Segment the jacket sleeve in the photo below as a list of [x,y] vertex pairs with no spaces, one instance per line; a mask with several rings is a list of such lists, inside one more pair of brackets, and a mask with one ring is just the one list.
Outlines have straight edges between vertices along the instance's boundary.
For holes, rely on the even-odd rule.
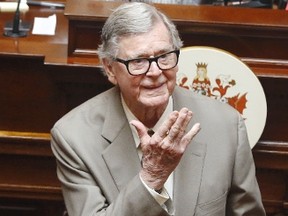
[[252,215],[262,216],[266,215],[262,202],[261,196],[258,184],[256,179],[255,172],[255,166],[251,150],[248,139],[245,125],[243,120],[239,114],[238,133],[238,146],[234,165],[233,174],[233,178],[230,192],[228,197],[227,206],[227,215],[233,216]]

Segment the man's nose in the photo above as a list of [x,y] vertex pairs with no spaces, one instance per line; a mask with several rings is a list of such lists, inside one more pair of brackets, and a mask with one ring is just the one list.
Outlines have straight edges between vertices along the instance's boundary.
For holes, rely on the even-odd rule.
[[157,61],[152,61],[150,65],[150,67],[146,75],[155,75],[153,76],[157,75],[159,75],[163,72],[162,71],[158,66],[156,62]]

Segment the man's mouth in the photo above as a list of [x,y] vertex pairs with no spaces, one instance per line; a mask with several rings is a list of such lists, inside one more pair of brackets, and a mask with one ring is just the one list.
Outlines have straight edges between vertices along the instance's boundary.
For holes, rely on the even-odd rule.
[[160,84],[152,85],[148,85],[144,87],[147,89],[157,89],[163,86],[165,84],[163,83],[158,83]]

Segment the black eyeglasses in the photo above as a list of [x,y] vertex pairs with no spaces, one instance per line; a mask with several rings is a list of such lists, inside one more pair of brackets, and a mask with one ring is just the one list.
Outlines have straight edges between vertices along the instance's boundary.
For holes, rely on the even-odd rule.
[[168,70],[173,68],[178,64],[178,60],[180,52],[180,50],[175,50],[163,54],[159,56],[151,58],[139,58],[135,59],[125,60],[118,58],[113,59],[118,62],[123,63],[126,67],[129,74],[135,76],[143,74],[146,74],[149,70],[151,63],[155,61],[159,69],[164,70]]

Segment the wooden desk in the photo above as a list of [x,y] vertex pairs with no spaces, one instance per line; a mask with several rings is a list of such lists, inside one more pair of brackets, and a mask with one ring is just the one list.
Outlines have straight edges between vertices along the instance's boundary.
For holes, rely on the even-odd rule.
[[[34,17],[46,17],[55,13],[57,17],[57,27],[55,36],[38,36],[30,34],[25,38],[6,38],[2,34],[4,23],[13,17],[13,13],[0,13],[0,166],[0,215],[27,215],[60,216],[64,212],[64,207],[59,183],[56,176],[56,166],[50,147],[50,129],[57,119],[82,102],[111,87],[105,76],[101,72],[97,57],[94,52],[99,40],[99,32],[111,8],[119,3],[88,1],[82,0],[80,5],[77,0],[77,12],[72,0],[65,10],[65,16],[63,10],[33,7],[27,13],[22,15],[22,19],[26,21],[33,21]],[[260,9],[251,10],[245,9],[237,10],[233,9],[226,11],[222,8],[210,7],[190,7],[159,5],[163,10],[167,10],[168,14],[174,16],[186,45],[210,45],[225,49],[239,55],[252,69],[259,78],[263,86],[268,101],[268,113],[267,124],[259,143],[254,147],[253,152],[257,168],[257,174],[266,210],[271,215],[287,212],[288,206],[287,181],[288,165],[288,115],[287,110],[288,100],[288,77],[287,32],[287,13],[280,11],[276,11]]]

